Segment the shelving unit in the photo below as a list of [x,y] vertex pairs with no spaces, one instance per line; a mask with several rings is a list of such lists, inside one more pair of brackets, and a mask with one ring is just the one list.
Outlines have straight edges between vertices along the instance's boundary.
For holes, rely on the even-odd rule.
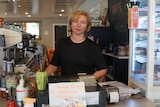
[[107,53],[104,51],[102,51],[102,55],[103,54],[105,59],[108,66],[108,71],[106,77],[110,79],[111,80],[115,80],[125,83],[127,86],[128,82],[128,62],[129,56],[120,56],[114,55],[111,53]]

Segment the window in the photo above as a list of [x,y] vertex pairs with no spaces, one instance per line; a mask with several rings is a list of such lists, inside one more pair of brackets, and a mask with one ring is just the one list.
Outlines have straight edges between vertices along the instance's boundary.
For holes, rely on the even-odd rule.
[[26,22],[26,31],[25,29],[26,32],[31,34],[34,35],[35,35],[36,39],[39,39],[40,38],[39,33],[40,32],[39,29],[39,23],[33,22]]
[[21,22],[6,22],[3,24],[7,26],[11,29],[15,29],[22,30],[32,35],[36,35],[35,36],[36,39],[40,39],[40,22],[25,22],[21,21],[23,22],[19,21]]

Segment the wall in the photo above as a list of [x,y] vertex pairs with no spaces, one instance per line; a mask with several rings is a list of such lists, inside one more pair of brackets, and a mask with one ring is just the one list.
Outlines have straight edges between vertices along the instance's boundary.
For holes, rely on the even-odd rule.
[[100,0],[87,0],[78,8],[81,9],[82,9],[88,12],[89,13],[91,8],[96,7],[98,4],[99,6]]
[[93,20],[95,20],[99,19],[100,16],[104,16],[105,17],[107,13],[108,4],[108,0],[87,0],[78,8],[81,9],[82,9],[88,12]]
[[[47,48],[52,47],[53,47],[53,44],[55,44],[53,40],[53,24],[56,23],[56,24],[58,23],[62,24],[60,23],[64,24],[64,23],[68,24],[68,19],[67,17],[63,18],[62,17],[58,17],[56,18],[41,18],[37,19],[36,17],[36,19],[32,18],[23,19],[17,18],[19,19],[9,18],[5,18],[4,22],[5,21],[25,21],[23,22],[28,21],[40,21],[40,33],[41,39],[36,41],[39,42],[37,43],[45,45]],[[81,9],[82,9],[88,12],[90,11],[90,9],[100,4],[100,2],[104,1],[102,0],[87,0],[78,8]],[[46,32],[44,31],[48,31],[48,35],[47,36],[43,34]]]

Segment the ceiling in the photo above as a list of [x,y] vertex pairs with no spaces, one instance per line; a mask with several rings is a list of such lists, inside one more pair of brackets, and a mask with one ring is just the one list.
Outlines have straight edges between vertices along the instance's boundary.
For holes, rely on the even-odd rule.
[[[30,15],[30,17],[34,18],[39,17],[37,18],[44,17],[59,17],[59,14],[62,13],[62,17],[68,17],[72,12],[80,7],[80,5],[86,0],[0,0],[0,17],[3,18],[16,18],[20,17],[23,18],[27,18],[29,14]],[[61,12],[61,9],[64,9],[64,12]],[[24,14],[27,12],[28,14]]]

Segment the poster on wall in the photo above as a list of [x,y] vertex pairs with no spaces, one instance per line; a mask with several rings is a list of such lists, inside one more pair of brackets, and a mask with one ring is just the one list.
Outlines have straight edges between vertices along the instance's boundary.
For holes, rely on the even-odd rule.
[[101,26],[106,27],[104,26],[109,26],[109,23],[107,18],[108,6],[108,0],[101,0],[100,4],[96,6],[95,7],[90,9],[90,14],[92,21],[92,26]]

